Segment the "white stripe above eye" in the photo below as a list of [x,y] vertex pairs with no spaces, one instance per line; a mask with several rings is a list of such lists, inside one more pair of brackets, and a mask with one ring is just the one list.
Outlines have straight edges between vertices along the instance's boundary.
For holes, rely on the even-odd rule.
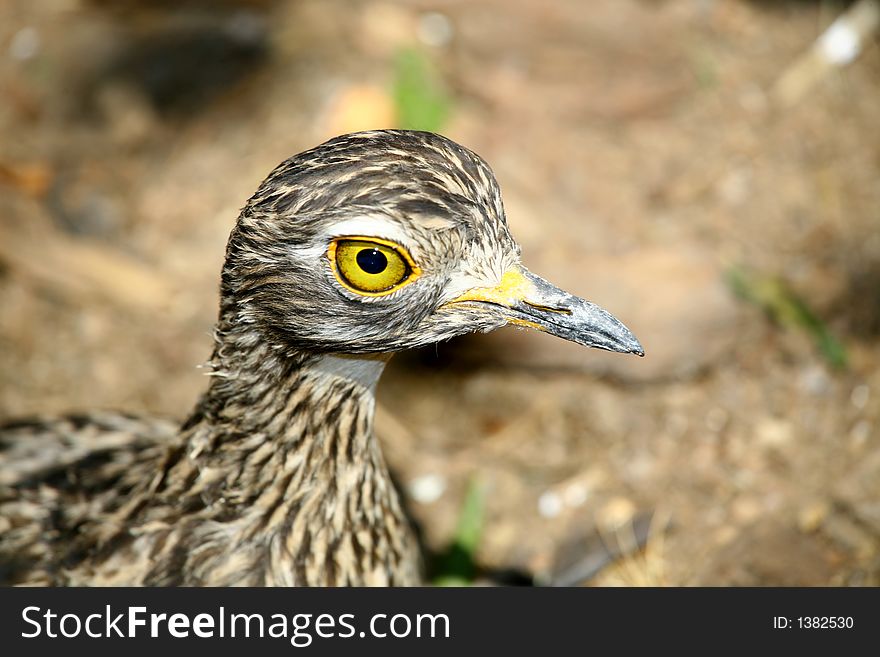
[[306,244],[301,244],[289,247],[291,252],[297,258],[305,261],[311,259],[317,262],[326,254],[328,245],[333,239],[343,237],[374,237],[399,244],[412,253],[412,249],[403,229],[395,223],[381,216],[373,216],[363,215],[335,223],[326,230],[326,240],[320,240]]
[[333,238],[338,237],[353,236],[374,237],[391,241],[407,246],[407,234],[398,224],[380,216],[359,216],[333,224],[332,228],[328,231],[328,235]]

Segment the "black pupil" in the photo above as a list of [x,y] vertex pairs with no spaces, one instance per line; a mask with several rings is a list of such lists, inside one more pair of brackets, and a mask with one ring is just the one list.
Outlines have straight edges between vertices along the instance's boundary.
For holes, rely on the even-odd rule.
[[358,266],[367,273],[372,274],[378,274],[382,272],[387,268],[388,262],[387,258],[382,252],[375,248],[367,248],[358,252],[356,259]]

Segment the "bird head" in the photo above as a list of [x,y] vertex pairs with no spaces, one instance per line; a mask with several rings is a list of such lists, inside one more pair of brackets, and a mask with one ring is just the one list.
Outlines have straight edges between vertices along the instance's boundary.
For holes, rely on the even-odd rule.
[[277,347],[321,353],[387,353],[430,344],[474,331],[489,331],[510,324],[546,332],[588,347],[643,355],[642,345],[620,321],[593,303],[567,293],[527,270],[520,262],[520,248],[509,232],[497,182],[488,165],[477,155],[441,135],[423,132],[386,130],[343,135],[286,160],[269,175],[243,209],[228,244],[221,289],[223,309],[231,322],[253,326]]

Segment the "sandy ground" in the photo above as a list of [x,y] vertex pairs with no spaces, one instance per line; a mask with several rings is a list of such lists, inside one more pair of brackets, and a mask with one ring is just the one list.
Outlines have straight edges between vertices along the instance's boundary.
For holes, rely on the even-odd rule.
[[[224,0],[207,14],[194,2],[8,0],[0,11],[0,417],[98,407],[182,417],[202,388],[224,243],[238,210],[266,173],[283,158],[341,132],[395,124],[389,96],[395,53],[415,46],[434,64],[453,103],[445,133],[483,155],[497,171],[512,228],[532,270],[610,309],[636,331],[649,353],[645,359],[601,354],[509,328],[396,358],[380,386],[379,432],[430,546],[441,550],[451,539],[466,490],[474,482],[485,493],[486,513],[478,560],[489,567],[525,569],[546,580],[589,562],[582,579],[590,584],[753,585],[880,584],[880,176],[880,50],[873,40],[851,66],[828,74],[792,105],[777,103],[773,85],[842,9],[837,3],[672,0],[369,2]],[[848,349],[848,367],[834,368],[805,332],[732,295],[726,276],[735,267],[784,282]],[[648,532],[647,547],[635,552],[632,537]]]

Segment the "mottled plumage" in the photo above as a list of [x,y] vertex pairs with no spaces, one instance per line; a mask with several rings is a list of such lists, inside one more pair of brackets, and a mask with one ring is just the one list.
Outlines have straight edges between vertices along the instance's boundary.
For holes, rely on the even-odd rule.
[[[340,137],[285,161],[269,175],[242,211],[228,242],[208,388],[183,426],[108,413],[9,423],[0,430],[0,583],[95,585],[408,585],[420,582],[419,550],[372,431],[375,384],[392,352],[512,323],[545,331],[586,345],[641,354],[639,342],[617,320],[591,304],[561,292],[519,266],[519,248],[508,231],[498,187],[488,166],[476,155],[441,136],[419,132],[377,131]],[[361,294],[342,284],[328,260],[329,244],[355,236],[397,245],[417,266],[406,283],[375,295]]]

